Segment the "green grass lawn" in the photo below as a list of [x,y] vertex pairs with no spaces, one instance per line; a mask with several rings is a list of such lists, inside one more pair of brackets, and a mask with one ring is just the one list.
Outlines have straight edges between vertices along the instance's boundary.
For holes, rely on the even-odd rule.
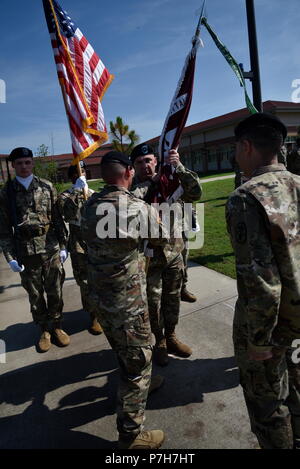
[[[88,184],[89,188],[94,189],[92,190],[99,191],[104,185],[104,183],[102,179],[100,179],[90,182],[88,180]],[[58,192],[62,192],[71,187],[71,183],[62,183],[58,185]]]
[[209,174],[211,175],[204,176],[200,176],[200,181],[206,179],[204,180],[218,177],[230,176],[230,175],[234,176],[236,174],[233,172],[222,172],[224,173]]
[[225,216],[225,206],[228,196],[234,189],[234,179],[227,179],[218,181],[210,182],[203,184],[203,194],[200,202],[205,203],[204,212],[204,245],[202,249],[194,250],[190,250],[189,259],[206,267],[236,279],[235,268],[235,260],[226,227]]

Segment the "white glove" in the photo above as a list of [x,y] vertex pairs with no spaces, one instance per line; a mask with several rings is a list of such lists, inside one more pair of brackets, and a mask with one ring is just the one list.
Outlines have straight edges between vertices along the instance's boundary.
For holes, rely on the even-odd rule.
[[62,264],[67,260],[68,256],[68,251],[66,250],[61,250],[60,253],[60,260]]
[[9,262],[9,264],[13,272],[22,272],[26,269],[25,268],[22,264],[21,267],[16,260],[13,260]]
[[86,177],[84,176],[82,176],[78,178],[75,183],[74,188],[75,189],[79,189],[81,190],[85,188],[86,186],[87,188],[87,184]]

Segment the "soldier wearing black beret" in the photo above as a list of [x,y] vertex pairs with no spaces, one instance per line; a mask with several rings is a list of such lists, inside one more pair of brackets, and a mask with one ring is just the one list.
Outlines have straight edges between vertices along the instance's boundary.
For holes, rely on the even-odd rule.
[[251,428],[257,438],[261,448],[270,449],[283,449],[300,448],[300,367],[294,341],[300,339],[300,317],[299,313],[300,295],[300,215],[299,211],[300,193],[300,177],[291,174],[284,165],[278,163],[278,155],[287,135],[287,128],[276,116],[265,113],[257,113],[242,121],[235,129],[237,161],[248,180],[230,195],[226,208],[227,227],[235,254],[238,292],[233,327],[233,337],[235,353],[240,373],[240,378],[251,423]]
[[[152,332],[155,336],[154,359],[157,364],[164,366],[169,363],[168,352],[181,357],[186,358],[192,354],[192,350],[189,346],[178,339],[175,330],[179,320],[180,301],[196,302],[196,297],[186,289],[187,279],[187,269],[188,243],[183,234],[180,238],[173,237],[168,245],[164,247],[159,246],[153,249],[153,255],[150,259],[147,275],[147,291]],[[152,202],[153,196],[159,190],[155,181],[157,177],[156,172],[157,161],[152,147],[146,143],[142,143],[134,148],[131,155],[136,174],[133,186],[133,193],[147,202]],[[167,162],[172,165],[183,189],[183,193],[180,200],[177,200],[174,204],[177,216],[182,216],[183,201],[190,202],[200,199],[202,191],[199,179],[197,174],[185,168],[181,162],[177,150],[171,149],[167,158]],[[170,230],[174,228],[173,224]]]
[[24,147],[14,148],[8,158],[11,162],[16,174],[16,178],[7,183],[0,193],[0,244],[7,261],[14,272],[20,273],[22,285],[29,295],[29,301],[34,322],[40,326],[41,334],[38,346],[39,351],[44,352],[48,351],[51,345],[51,332],[61,347],[69,344],[70,338],[61,328],[63,306],[62,287],[65,275],[62,265],[68,255],[66,249],[66,229],[57,207],[57,195],[52,183],[33,174],[34,161],[32,151]]
[[61,214],[65,222],[69,224],[68,252],[70,253],[72,267],[74,278],[80,289],[82,305],[85,312],[89,315],[91,320],[89,332],[94,335],[98,335],[102,333],[102,329],[98,321],[90,300],[89,290],[87,282],[88,270],[88,262],[87,258],[86,245],[82,238],[80,226],[81,210],[86,200],[90,198],[94,192],[88,185],[86,178],[86,165],[84,161],[80,161],[81,175],[79,174],[77,165],[71,165],[68,170],[68,176],[72,183],[72,186],[61,193],[58,197],[58,206]]

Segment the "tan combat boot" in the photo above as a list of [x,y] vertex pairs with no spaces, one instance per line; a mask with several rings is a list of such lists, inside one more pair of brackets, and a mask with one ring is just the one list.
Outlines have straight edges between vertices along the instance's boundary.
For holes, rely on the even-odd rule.
[[153,349],[153,359],[156,364],[160,366],[165,366],[169,363],[167,347],[165,338],[162,339],[156,342],[156,343]]
[[186,287],[184,287],[181,291],[181,301],[190,302],[190,303],[198,301],[195,295],[188,291]]
[[92,324],[90,328],[89,327],[89,332],[94,335],[99,335],[104,332],[100,324],[97,319],[97,318],[91,316],[92,322]]
[[167,335],[166,333],[166,341],[167,349],[169,353],[174,354],[180,357],[186,358],[190,356],[192,353],[192,349],[178,340],[174,332],[171,333]]
[[164,432],[160,430],[154,430],[150,431],[146,431],[142,432],[133,439],[129,440],[121,439],[120,436],[118,444],[119,449],[144,449],[148,450],[153,449],[157,449],[161,446],[164,441],[165,437]]
[[49,332],[45,330],[43,330],[40,339],[38,343],[38,349],[41,353],[45,353],[46,352],[50,349],[51,345],[51,336]]
[[70,338],[67,333],[62,330],[61,328],[61,324],[60,322],[56,322],[55,324],[54,322],[54,328],[53,333],[57,341],[58,345],[64,347],[69,345],[70,343]]

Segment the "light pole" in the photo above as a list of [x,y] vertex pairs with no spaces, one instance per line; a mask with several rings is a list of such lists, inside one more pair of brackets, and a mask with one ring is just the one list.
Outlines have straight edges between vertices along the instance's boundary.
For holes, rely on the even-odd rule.
[[247,19],[248,25],[249,46],[251,65],[251,72],[244,74],[245,78],[249,78],[252,82],[253,97],[253,101],[254,105],[259,112],[263,111],[261,92],[260,73],[258,52],[257,39],[256,28],[255,15],[254,0],[246,0]]

